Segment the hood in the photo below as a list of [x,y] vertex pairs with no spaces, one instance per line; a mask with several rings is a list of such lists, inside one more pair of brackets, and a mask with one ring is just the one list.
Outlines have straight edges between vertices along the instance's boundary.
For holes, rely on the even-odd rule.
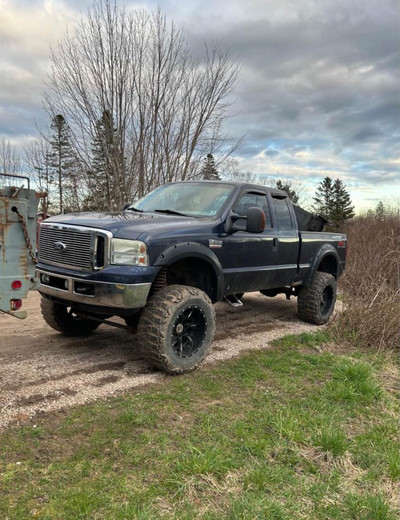
[[197,219],[193,217],[180,216],[151,213],[138,213],[130,211],[107,213],[75,213],[55,216],[48,219],[44,222],[51,223],[88,227],[110,231],[114,237],[132,239],[136,239],[144,233],[172,231],[176,229],[188,229],[200,226],[203,219]]

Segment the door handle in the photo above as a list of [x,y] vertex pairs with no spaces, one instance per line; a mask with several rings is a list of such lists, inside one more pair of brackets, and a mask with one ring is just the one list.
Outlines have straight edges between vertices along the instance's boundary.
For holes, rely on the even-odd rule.
[[273,238],[273,252],[277,252],[278,248],[278,238]]

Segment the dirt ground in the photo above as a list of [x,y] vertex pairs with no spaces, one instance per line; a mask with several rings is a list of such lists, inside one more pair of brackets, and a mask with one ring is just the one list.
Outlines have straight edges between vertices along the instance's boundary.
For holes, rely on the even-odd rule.
[[[19,320],[8,315],[0,313],[0,428],[29,421],[39,414],[62,409],[125,392],[172,376],[151,369],[137,353],[137,344],[135,336],[122,330],[102,324],[93,335],[85,338],[73,338],[65,337],[51,329],[42,318],[40,310],[40,295],[32,291],[22,307],[29,312],[26,320]],[[226,303],[216,304],[217,320],[217,331],[211,352],[199,370],[206,370],[210,363],[236,356],[246,350],[268,348],[272,340],[287,334],[315,330],[316,326],[299,321],[296,315],[296,297],[289,301],[282,296],[268,298],[258,293],[250,293],[243,297],[243,307],[234,309]]]

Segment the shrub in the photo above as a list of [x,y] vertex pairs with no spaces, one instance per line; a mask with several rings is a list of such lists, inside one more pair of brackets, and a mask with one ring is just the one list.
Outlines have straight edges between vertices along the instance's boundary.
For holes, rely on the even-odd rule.
[[341,340],[349,339],[356,342],[360,346],[371,346],[380,349],[392,349],[400,346],[400,285],[399,281],[400,267],[400,213],[393,211],[380,216],[374,215],[359,216],[348,223],[345,230],[348,236],[349,249],[345,273],[340,282],[344,306],[343,311],[333,325],[333,333]]

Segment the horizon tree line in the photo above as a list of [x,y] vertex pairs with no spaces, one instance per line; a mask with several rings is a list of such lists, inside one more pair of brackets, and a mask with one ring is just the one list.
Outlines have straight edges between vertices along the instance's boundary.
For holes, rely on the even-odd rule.
[[[85,172],[69,143],[70,136],[67,121],[59,113],[50,124],[51,133],[32,142],[24,150],[23,159],[7,138],[0,136],[0,173],[20,173],[23,164],[30,170],[37,186],[49,193],[49,210],[53,213],[74,211],[111,210],[109,202],[112,191],[111,183],[115,182],[112,173],[112,164],[109,159],[112,141],[110,134],[116,132],[109,115],[105,113],[98,123],[98,133],[92,144],[91,168]],[[286,191],[293,204],[302,205],[302,197],[303,183],[289,178],[275,179],[240,170],[235,159],[231,159],[222,165],[222,169],[218,170],[213,154],[209,153],[203,159],[201,168],[195,178],[207,180],[232,180],[254,184],[262,184]],[[325,177],[316,188],[311,210],[324,216],[330,223],[332,229],[340,229],[345,221],[354,217],[355,213],[348,190],[342,180]],[[368,210],[367,215],[382,218],[390,211],[380,200],[374,210]],[[134,200],[128,197],[127,201]]]

